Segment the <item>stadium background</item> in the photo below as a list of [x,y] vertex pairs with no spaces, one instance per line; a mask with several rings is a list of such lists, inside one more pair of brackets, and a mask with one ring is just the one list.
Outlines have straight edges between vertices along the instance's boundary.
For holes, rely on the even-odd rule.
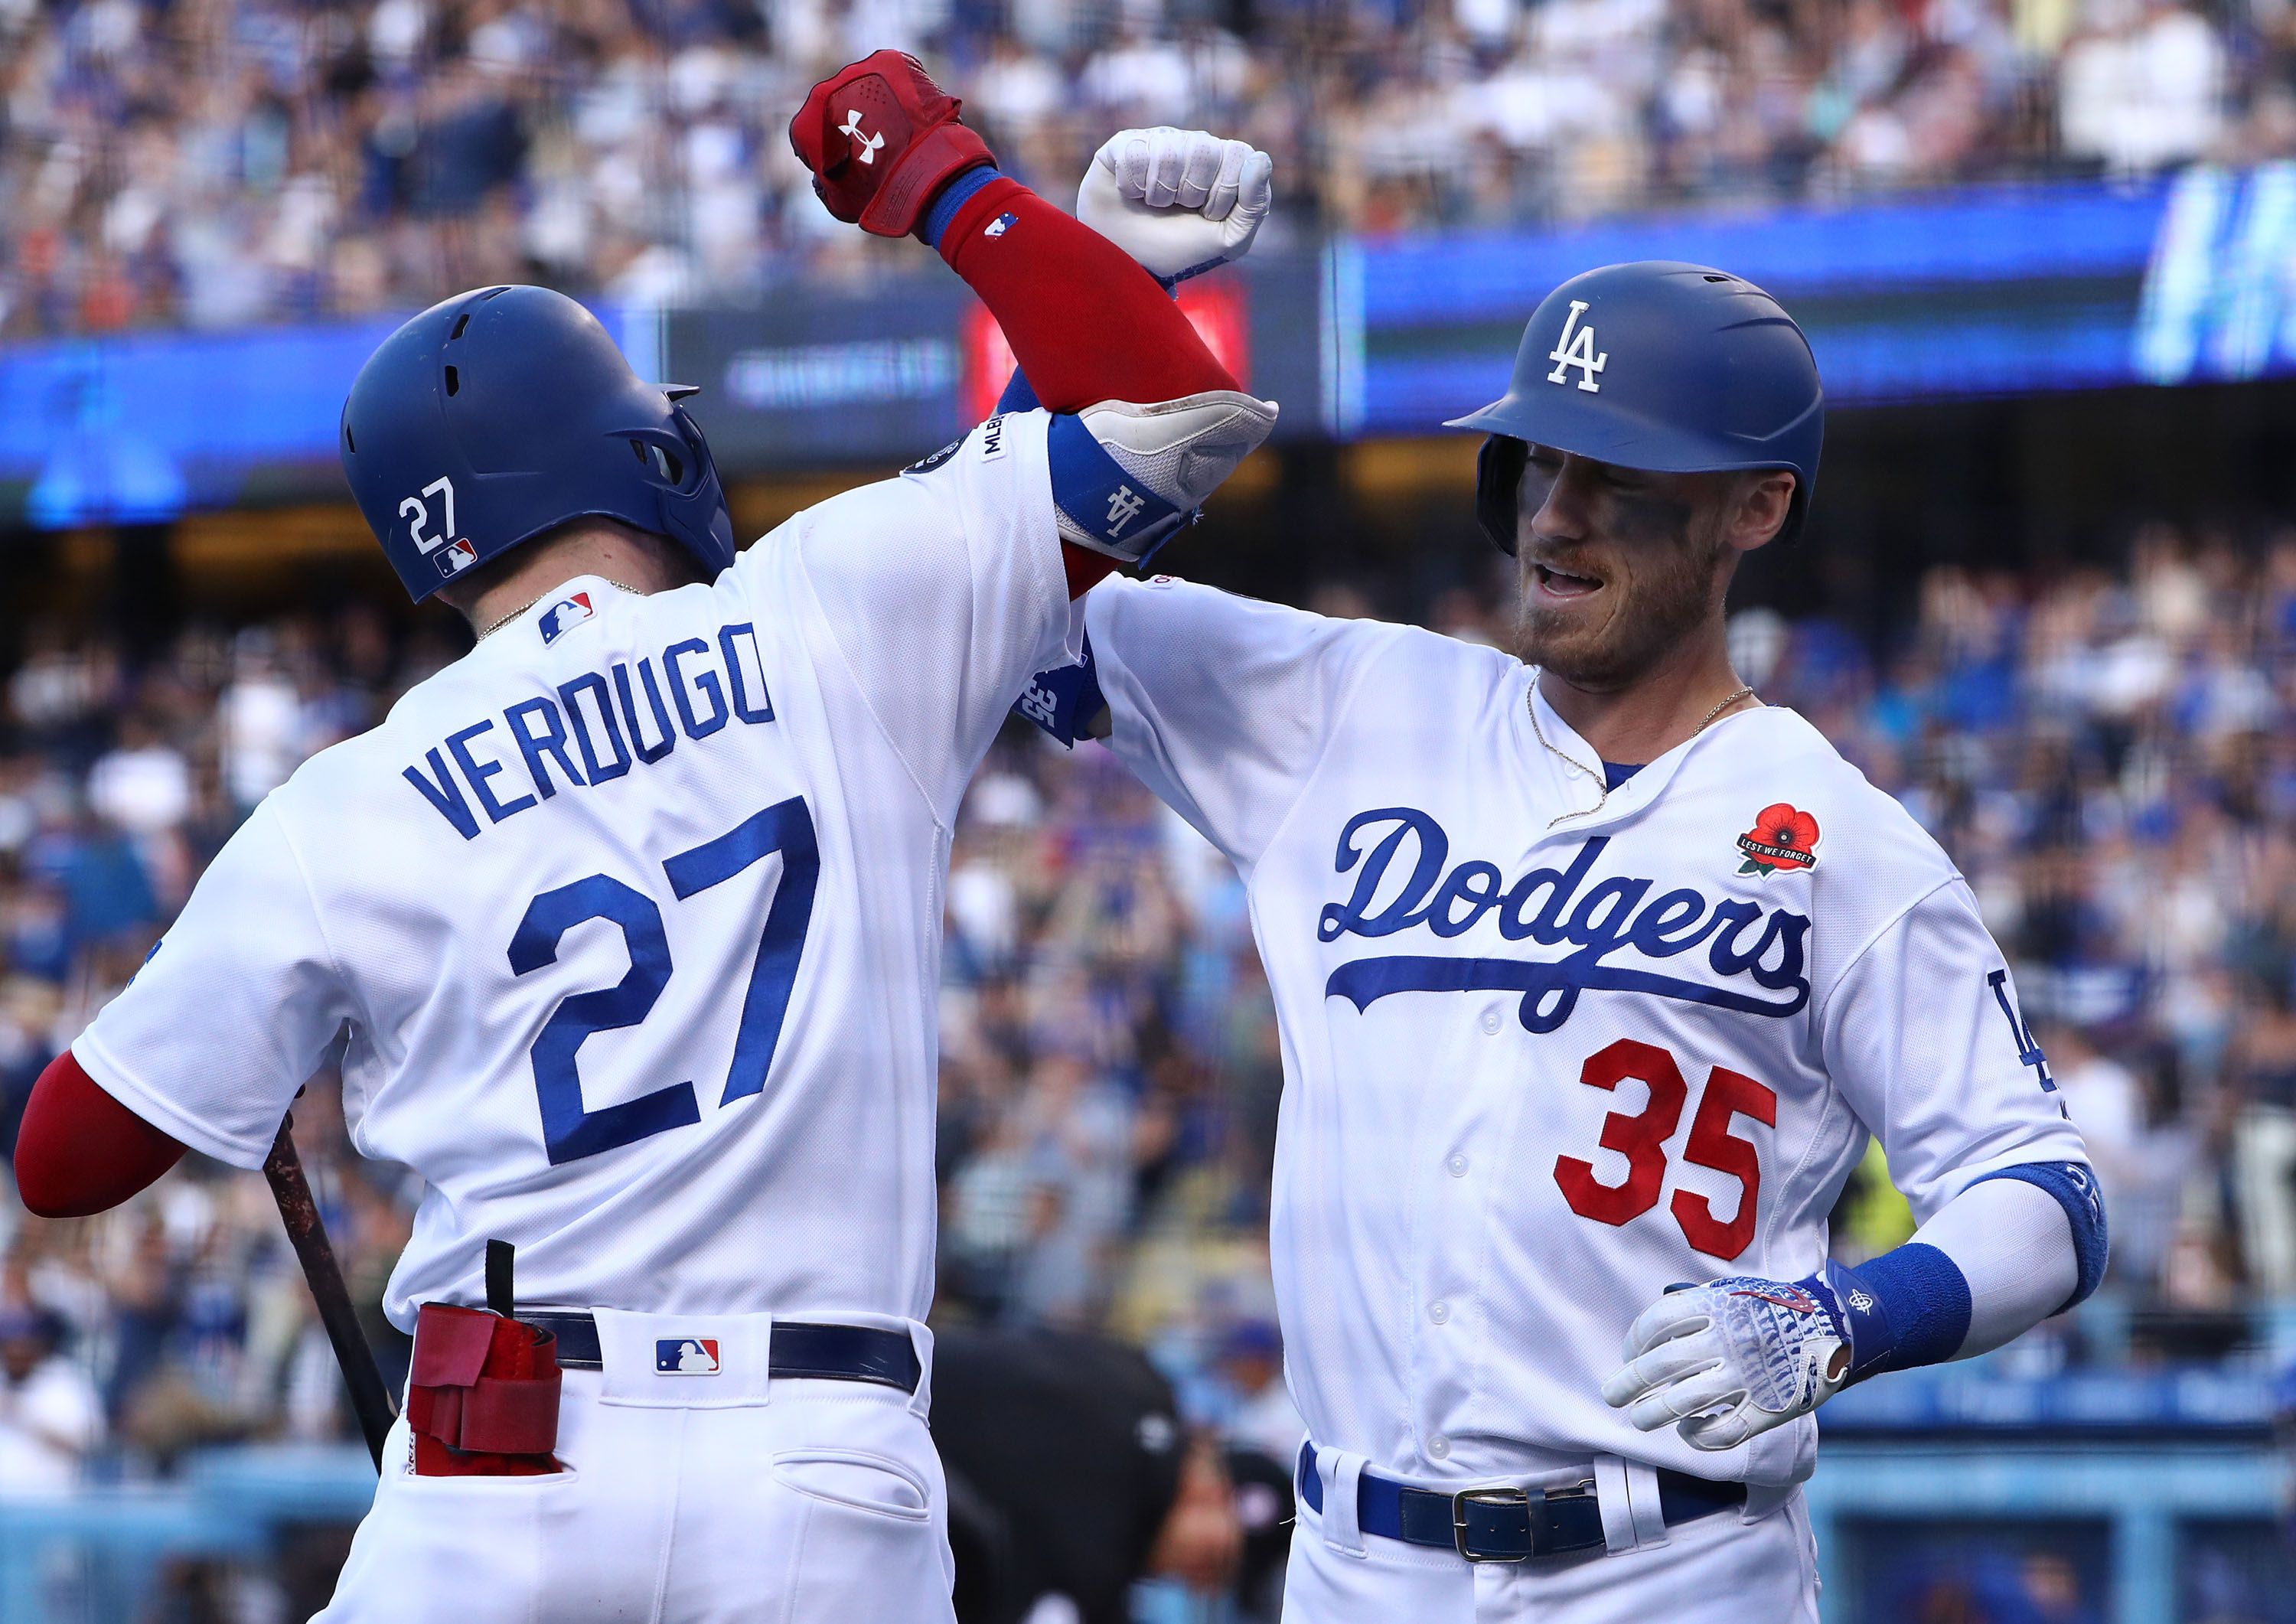
[[[332,470],[335,419],[350,373],[400,316],[467,284],[544,280],[590,300],[645,376],[695,383],[743,535],[936,447],[986,410],[1006,364],[994,325],[920,249],[837,229],[814,204],[779,132],[813,77],[882,44],[917,48],[968,102],[1009,168],[1063,198],[1102,136],[1126,123],[1204,124],[1275,153],[1280,206],[1248,266],[1187,286],[1190,316],[1283,423],[1166,558],[1177,571],[1284,601],[1503,641],[1506,580],[1470,518],[1473,443],[1436,425],[1494,395],[1535,299],[1578,268],[1640,256],[1718,263],[1768,285],[1809,325],[1836,409],[1808,538],[1753,560],[1734,596],[1733,651],[1767,700],[1800,708],[1947,843],[1975,886],[2109,1190],[2116,1259],[2096,1299],[1983,1360],[1882,1379],[1829,1407],[1816,1483],[1832,1620],[1913,1624],[2283,1624],[2296,1618],[2284,1434],[2296,1341],[2296,8],[2281,0],[0,0],[0,1144],[39,1070],[124,980],[236,821],[307,754],[363,727],[469,639],[446,610],[408,611]],[[1283,1452],[1262,1220],[1279,1071],[1269,1004],[1233,874],[1091,746],[1070,756],[1013,728],[974,784],[952,865],[942,1083],[943,1323],[1095,1325],[1148,1349],[1195,1426]],[[0,1620],[299,1620],[324,1596],[370,1479],[261,1181],[196,1160],[119,1214],[44,1224],[0,1202]],[[374,1301],[418,1191],[350,1152],[324,1075],[298,1108],[298,1132],[357,1292]],[[1908,1219],[1872,1161],[1836,1214],[1845,1256],[1894,1245]],[[1143,1619],[1233,1618],[1262,1599],[1193,1596],[1144,1589]],[[369,1313],[387,1366],[405,1347]]]

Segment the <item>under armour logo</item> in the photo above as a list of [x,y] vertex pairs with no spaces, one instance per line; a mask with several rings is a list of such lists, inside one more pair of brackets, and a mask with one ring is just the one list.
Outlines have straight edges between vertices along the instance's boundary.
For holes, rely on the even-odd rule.
[[1577,388],[1587,392],[1599,392],[1600,386],[1594,378],[1607,367],[1607,353],[1597,354],[1593,326],[1578,327],[1579,316],[1591,307],[1585,301],[1572,300],[1570,305],[1566,323],[1555,349],[1547,357],[1556,364],[1546,381],[1557,384],[1566,383],[1566,370],[1574,366],[1581,370]]
[[884,145],[884,138],[882,134],[863,136],[860,127],[863,114],[857,110],[849,110],[848,123],[840,127],[840,131],[857,144],[859,149],[857,155],[863,164],[873,164],[875,152]]
[[1128,485],[1123,485],[1111,496],[1109,502],[1107,535],[1111,538],[1119,537],[1124,528],[1145,508],[1145,500],[1133,492]]

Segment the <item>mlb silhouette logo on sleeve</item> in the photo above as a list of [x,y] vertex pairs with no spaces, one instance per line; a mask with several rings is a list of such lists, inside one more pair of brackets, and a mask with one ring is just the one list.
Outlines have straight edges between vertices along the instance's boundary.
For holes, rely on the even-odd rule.
[[716,1375],[720,1372],[719,1344],[716,1339],[675,1338],[657,1340],[655,1366],[657,1374],[681,1375]]

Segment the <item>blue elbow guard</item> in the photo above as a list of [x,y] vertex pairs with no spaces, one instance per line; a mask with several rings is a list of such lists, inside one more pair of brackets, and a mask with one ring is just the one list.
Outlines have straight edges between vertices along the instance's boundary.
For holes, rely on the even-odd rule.
[[1145,480],[1127,471],[1100,442],[1080,415],[1054,414],[1046,437],[1053,497],[1064,521],[1062,537],[1129,564],[1144,565],[1155,551],[1196,516],[1149,488]]
[[2077,1257],[2077,1284],[2073,1293],[2057,1311],[2063,1312],[2088,1298],[2103,1281],[2109,1256],[2109,1230],[2101,1190],[2093,1169],[2077,1161],[2025,1163],[1986,1175],[1975,1184],[1995,1179],[2013,1179],[2031,1184],[2053,1196],[2063,1210],[2070,1224]]

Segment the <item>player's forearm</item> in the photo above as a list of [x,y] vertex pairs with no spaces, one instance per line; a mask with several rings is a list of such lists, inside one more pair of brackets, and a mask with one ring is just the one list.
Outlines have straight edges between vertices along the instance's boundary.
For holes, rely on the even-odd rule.
[[1160,284],[1119,247],[1019,184],[990,168],[977,168],[951,181],[928,212],[920,233],[983,301],[996,320],[1037,401],[1054,412],[1072,412],[1111,398],[1147,404],[1237,387]]
[[[1847,1308],[1856,1352],[1849,1379],[1971,1357],[1996,1349],[2087,1296],[2101,1277],[2105,1241],[2101,1209],[2065,1196],[2065,1186],[2088,1176],[2070,1164],[2044,1163],[2015,1168],[1974,1183],[1934,1214],[1905,1245],[1852,1269],[1832,1264],[1824,1274]],[[1859,1307],[1861,1292],[1872,1306]]]
[[1948,1203],[1918,1230],[1912,1243],[1931,1246],[1950,1260],[1964,1277],[1970,1298],[1967,1328],[1952,1358],[1968,1357],[1998,1348],[2070,1304],[2079,1291],[2082,1271],[2072,1225],[2059,1202],[2036,1185],[2015,1178],[1997,1178],[1978,1183]]
[[14,1166],[20,1196],[29,1211],[45,1218],[82,1217],[113,1208],[156,1181],[184,1154],[185,1146],[138,1117],[94,1082],[68,1049],[44,1070],[29,1097],[17,1142]]
[[[1277,407],[1240,392],[1150,272],[1122,249],[996,170],[988,148],[957,118],[959,108],[909,56],[882,50],[816,85],[790,127],[792,145],[830,212],[880,235],[919,234],[965,278],[998,321],[1037,400],[1053,414],[1046,441],[1052,493],[1072,598],[1119,563],[1140,564],[1198,512],[1206,497],[1273,429]],[[1201,176],[1203,218],[1242,192],[1248,168],[1256,197],[1250,211],[1230,207],[1212,264],[1245,246],[1266,204],[1266,160],[1240,144],[1190,134],[1172,152],[1183,168],[1200,160],[1216,182],[1234,160],[1237,176],[1215,187]],[[1135,176],[1143,209],[1152,209],[1145,175]],[[985,427],[983,447],[1002,448],[999,429]]]

